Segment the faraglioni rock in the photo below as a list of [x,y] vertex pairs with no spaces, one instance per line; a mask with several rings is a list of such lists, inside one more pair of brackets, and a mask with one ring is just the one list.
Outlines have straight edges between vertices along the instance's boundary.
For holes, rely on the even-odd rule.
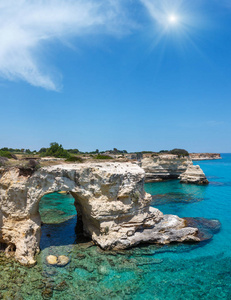
[[39,252],[39,246],[41,234],[41,220],[39,212],[39,201],[45,194],[61,191],[69,191],[74,198],[79,222],[82,224],[84,234],[91,237],[93,241],[103,249],[125,249],[143,242],[159,243],[164,244],[172,242],[182,242],[187,241],[196,242],[200,241],[197,235],[198,229],[187,226],[185,220],[173,215],[165,215],[157,209],[150,207],[152,197],[144,191],[144,184],[145,172],[137,164],[127,163],[88,163],[84,164],[68,164],[45,167],[40,169],[31,175],[21,172],[16,167],[8,170],[0,169],[0,242],[6,246],[6,255],[11,255],[23,265],[35,265],[35,254]]
[[162,155],[146,157],[142,159],[141,163],[141,167],[145,170],[146,176],[146,182],[152,182],[164,180],[169,179],[178,179],[179,176],[187,170],[188,166],[192,164],[192,160],[188,157],[178,157],[177,155],[167,154],[162,154]]
[[202,170],[199,166],[194,166],[191,158],[187,156],[178,157],[178,155],[166,154],[162,154],[162,155],[146,157],[141,161],[141,167],[145,170],[146,175],[145,180],[147,182],[152,182],[165,180],[172,179],[180,179],[183,183],[202,184],[208,184],[208,180]]
[[185,183],[192,183],[202,185],[207,184],[209,183],[204,173],[200,167],[199,165],[190,165],[184,173],[180,175],[180,182]]

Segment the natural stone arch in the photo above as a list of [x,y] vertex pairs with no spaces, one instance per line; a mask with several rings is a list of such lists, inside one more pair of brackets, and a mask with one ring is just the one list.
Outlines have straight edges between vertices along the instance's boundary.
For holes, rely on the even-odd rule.
[[[80,204],[78,203],[78,199],[75,199],[73,193],[70,191],[55,191],[57,192],[45,194],[40,200],[39,203],[39,212],[41,219],[41,235],[40,246],[41,250],[50,246],[66,245],[66,243],[72,243],[76,244],[85,242],[89,241],[88,235],[84,232],[83,228],[82,215],[82,210]],[[68,227],[72,234],[68,238],[63,240],[62,233]]]
[[151,196],[144,191],[144,181],[145,173],[138,165],[129,163],[107,163],[89,164],[69,164],[46,167],[40,169],[32,175],[25,176],[21,175],[19,169],[1,170],[0,175],[0,242],[7,244],[6,255],[13,254],[17,260],[23,264],[34,265],[34,255],[39,252],[39,245],[41,234],[41,220],[39,212],[39,201],[46,194],[61,191],[70,191],[74,198],[77,209],[82,218],[84,231],[95,243],[104,249],[124,249],[143,242],[169,243],[175,241],[200,241],[196,236],[197,229],[186,227],[185,220],[169,215],[164,216],[158,209],[150,207]]

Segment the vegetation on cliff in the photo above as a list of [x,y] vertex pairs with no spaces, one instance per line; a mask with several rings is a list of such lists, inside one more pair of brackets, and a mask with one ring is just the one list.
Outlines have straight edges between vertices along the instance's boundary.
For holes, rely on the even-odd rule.
[[17,159],[16,155],[10,152],[11,151],[3,150],[1,148],[0,153],[0,157],[4,157],[9,159],[14,158],[12,159]]
[[112,159],[112,157],[108,155],[102,155],[98,154],[98,155],[93,158],[96,159]]
[[185,156],[189,156],[189,152],[187,150],[183,149],[180,149],[176,148],[169,151],[170,150],[162,150],[158,153],[165,154],[169,154],[178,155],[178,157]]
[[46,149],[47,148],[41,148],[39,152],[41,157],[48,156],[50,156],[58,158],[65,158],[69,159],[70,157],[70,155],[67,150],[64,149],[62,145],[55,142],[51,143],[50,142],[50,147]]

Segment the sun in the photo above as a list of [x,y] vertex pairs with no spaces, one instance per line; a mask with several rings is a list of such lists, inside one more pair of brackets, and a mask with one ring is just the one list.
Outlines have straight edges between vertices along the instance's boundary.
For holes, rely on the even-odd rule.
[[169,15],[168,16],[168,23],[173,24],[177,24],[179,20],[177,15],[173,14]]

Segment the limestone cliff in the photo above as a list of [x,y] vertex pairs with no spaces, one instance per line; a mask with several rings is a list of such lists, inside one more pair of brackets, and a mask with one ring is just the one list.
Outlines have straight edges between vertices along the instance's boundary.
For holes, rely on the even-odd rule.
[[186,171],[189,165],[192,165],[192,160],[188,157],[180,157],[180,158],[176,155],[166,154],[162,154],[164,155],[152,156],[143,158],[141,162],[141,165],[144,170],[146,174],[146,182],[152,182],[159,181],[167,179],[177,179],[180,175]]
[[[177,155],[165,154],[164,155],[152,156],[146,157],[141,160],[141,165],[144,170],[146,174],[145,182],[152,182],[165,180],[170,179],[181,179],[181,182],[187,183],[200,184],[207,184],[208,180],[206,179],[205,175],[199,166],[194,167],[191,158],[186,156],[184,157],[178,157]],[[182,175],[185,174],[185,176]]]
[[204,173],[201,168],[197,165],[190,165],[184,173],[180,175],[180,182],[185,183],[192,183],[202,185],[207,184],[209,183]]
[[150,207],[151,195],[144,192],[144,183],[145,173],[138,165],[129,163],[87,163],[85,164],[59,165],[41,168],[32,175],[24,175],[19,169],[13,168],[9,170],[0,169],[0,242],[6,244],[6,255],[13,255],[21,264],[31,265],[35,263],[34,256],[38,252],[41,234],[41,220],[39,212],[39,201],[46,194],[61,190],[70,192],[74,196],[78,217],[78,221],[82,221],[84,233],[92,238],[95,243],[104,249],[124,249],[138,244],[142,242],[151,242],[164,244],[172,242],[199,241],[196,228],[186,227],[185,220],[173,215],[164,215],[157,209]]
[[193,160],[199,161],[200,160],[209,160],[220,159],[222,158],[220,154],[218,153],[190,153],[190,158]]

